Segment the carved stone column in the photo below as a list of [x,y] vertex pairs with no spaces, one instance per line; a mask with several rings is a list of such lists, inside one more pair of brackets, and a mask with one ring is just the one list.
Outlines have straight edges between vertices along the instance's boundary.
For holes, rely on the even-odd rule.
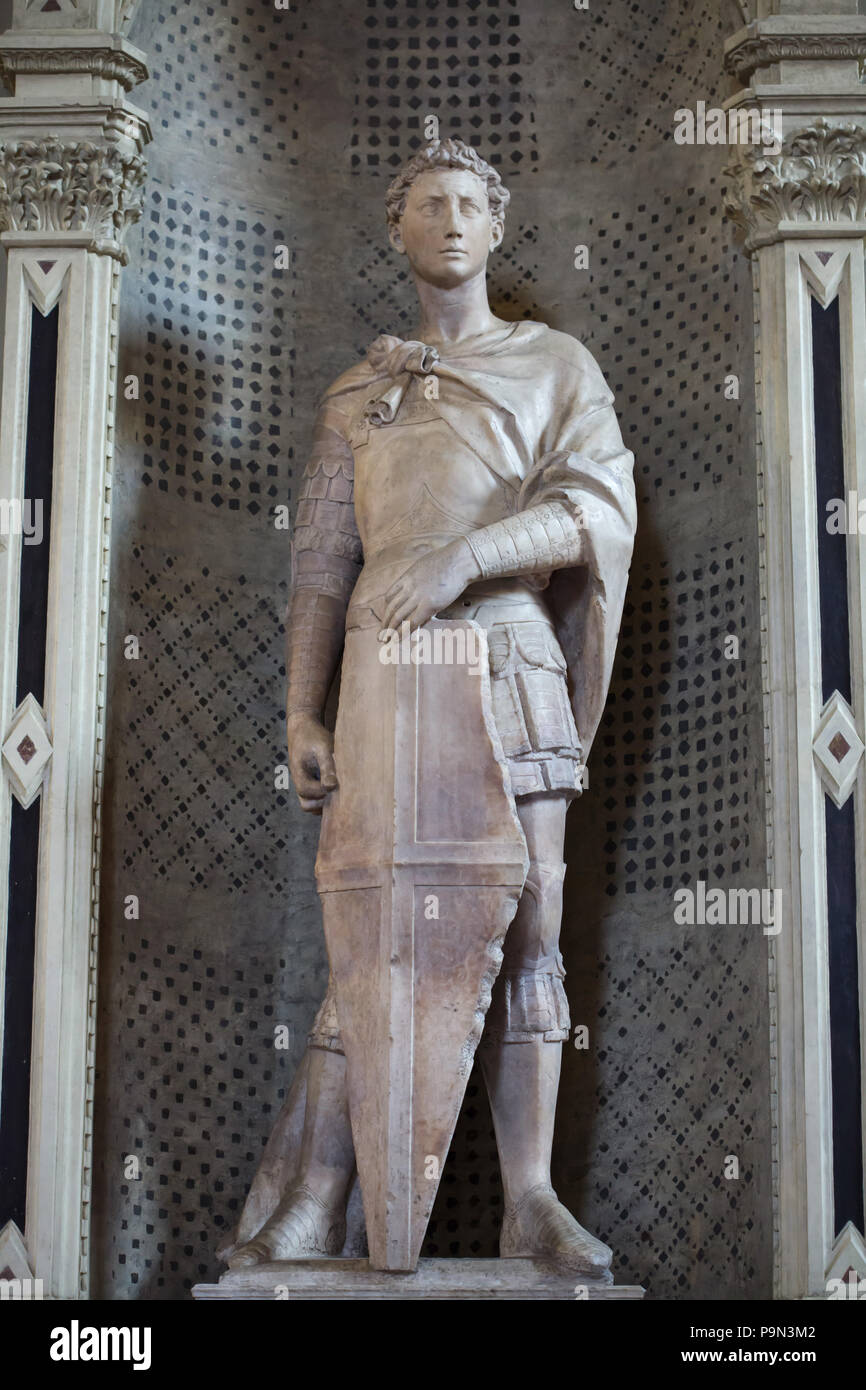
[[0,99],[0,238],[7,257],[0,448],[0,676],[0,736],[3,776],[0,791],[0,997],[7,1007],[0,1115],[0,1155],[16,1219],[25,1209],[23,1239],[33,1275],[42,1280],[46,1297],[69,1298],[87,1294],[97,920],[113,421],[117,394],[117,298],[125,232],[140,213],[148,125],[126,94],[148,75],[141,56],[121,35],[135,5],[126,0],[15,0],[13,27],[0,38],[0,73],[13,95]]
[[[758,423],[769,884],[783,894],[783,927],[771,947],[771,1047],[774,1069],[774,1152],[776,1291],[783,1298],[825,1293],[828,1280],[853,1268],[866,1277],[863,1231],[864,1076],[866,1001],[866,783],[863,753],[866,695],[866,296],[863,247],[866,234],[866,93],[859,79],[859,61],[866,53],[865,17],[782,3],[761,5],[759,16],[726,44],[726,66],[742,85],[730,104],[741,110],[757,107],[784,137],[777,153],[742,146],[731,160],[728,212],[742,230],[754,270]],[[836,11],[856,8],[837,0]]]

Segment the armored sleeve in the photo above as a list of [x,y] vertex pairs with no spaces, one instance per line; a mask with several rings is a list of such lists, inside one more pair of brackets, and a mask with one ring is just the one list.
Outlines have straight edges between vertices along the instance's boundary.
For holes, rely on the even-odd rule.
[[562,502],[549,502],[528,508],[467,535],[466,539],[478,564],[481,576],[486,579],[504,575],[517,576],[548,572],[580,563],[582,548],[582,514],[579,507],[570,507]]
[[362,565],[362,549],[354,514],[354,459],[343,429],[343,418],[337,408],[326,401],[317,414],[311,457],[304,471],[292,545],[292,589],[287,628],[288,715],[305,710],[321,717],[342,650],[346,610]]

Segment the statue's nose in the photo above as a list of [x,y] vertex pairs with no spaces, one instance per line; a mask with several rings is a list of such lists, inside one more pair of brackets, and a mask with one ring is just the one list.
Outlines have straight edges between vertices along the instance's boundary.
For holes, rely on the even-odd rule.
[[463,232],[463,222],[459,208],[455,203],[449,203],[447,212],[446,229],[445,235],[449,238],[453,238],[457,239],[461,237]]

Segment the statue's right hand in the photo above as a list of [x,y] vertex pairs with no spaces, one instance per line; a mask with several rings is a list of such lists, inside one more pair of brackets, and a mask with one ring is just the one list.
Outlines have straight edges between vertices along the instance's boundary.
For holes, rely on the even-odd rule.
[[289,715],[287,725],[289,769],[303,810],[316,814],[321,814],[327,794],[336,788],[337,782],[333,753],[333,736],[314,714],[305,711]]

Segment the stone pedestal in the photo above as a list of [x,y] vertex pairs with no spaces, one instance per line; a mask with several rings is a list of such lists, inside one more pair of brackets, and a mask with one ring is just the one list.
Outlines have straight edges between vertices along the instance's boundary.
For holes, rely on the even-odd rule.
[[540,1301],[641,1300],[645,1292],[640,1286],[612,1285],[560,1273],[541,1261],[525,1259],[421,1259],[414,1273],[393,1273],[372,1269],[367,1259],[327,1259],[323,1258],[271,1263],[225,1273],[217,1284],[198,1284],[191,1290],[194,1300],[421,1300],[535,1300]]

